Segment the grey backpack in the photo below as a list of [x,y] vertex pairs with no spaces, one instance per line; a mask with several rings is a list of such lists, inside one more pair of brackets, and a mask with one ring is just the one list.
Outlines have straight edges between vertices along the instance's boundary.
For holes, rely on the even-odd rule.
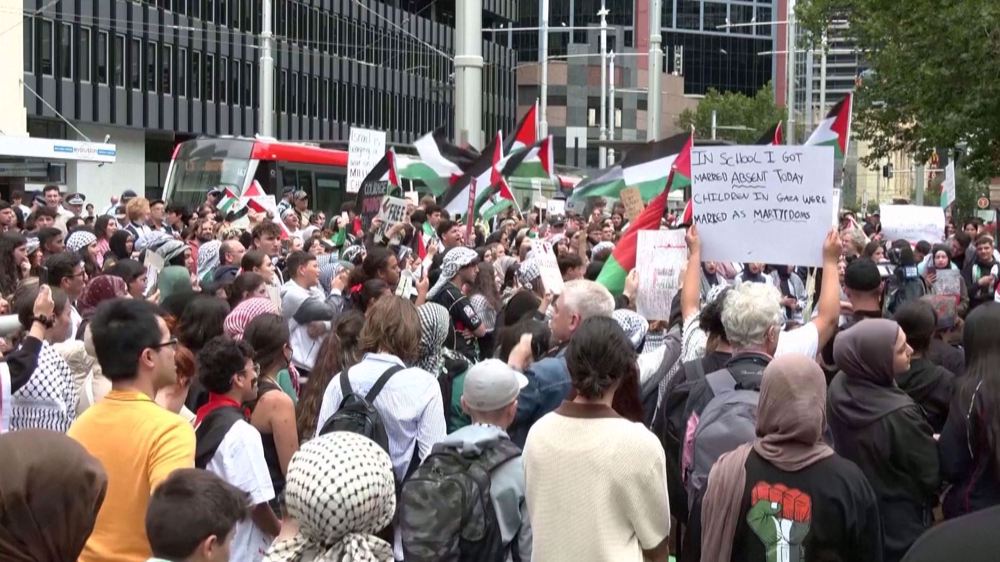
[[713,398],[706,406],[699,418],[693,441],[693,451],[691,467],[686,483],[687,493],[690,505],[703,492],[707,484],[709,473],[713,465],[722,455],[735,449],[741,445],[753,441],[755,437],[759,391],[753,390],[737,389],[737,382],[728,369],[723,369],[707,375],[706,380],[713,392]]

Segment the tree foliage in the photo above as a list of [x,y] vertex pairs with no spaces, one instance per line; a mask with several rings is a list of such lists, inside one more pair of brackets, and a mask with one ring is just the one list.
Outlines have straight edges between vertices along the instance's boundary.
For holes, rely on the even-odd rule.
[[873,152],[868,162],[886,158],[892,151],[903,151],[924,161],[934,148],[947,149],[967,145],[964,166],[973,177],[979,179],[1000,175],[1000,13],[1000,0],[965,0],[946,2],[927,0],[802,0],[796,8],[799,20],[815,37],[813,48],[818,48],[822,31],[830,21],[847,19],[850,31],[871,70],[857,91],[854,109],[854,134],[872,144]]
[[739,144],[751,144],[783,117],[783,112],[775,105],[772,86],[769,82],[752,97],[732,92],[721,93],[714,89],[709,89],[695,111],[689,109],[685,110],[677,117],[676,125],[685,131],[694,125],[696,137],[710,139],[712,110],[716,110],[718,127],[742,126],[750,130],[717,129],[717,139],[726,140]]

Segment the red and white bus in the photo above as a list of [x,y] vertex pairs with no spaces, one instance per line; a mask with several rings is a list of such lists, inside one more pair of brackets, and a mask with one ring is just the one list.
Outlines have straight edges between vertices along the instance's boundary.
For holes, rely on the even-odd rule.
[[339,211],[340,205],[345,199],[345,192],[348,152],[270,139],[230,137],[197,138],[176,145],[166,178],[164,200],[188,205],[191,209],[204,202],[208,191],[216,187],[229,188],[241,194],[256,179],[266,193],[280,197],[285,188],[290,186],[308,193],[311,208],[324,210],[330,213]]

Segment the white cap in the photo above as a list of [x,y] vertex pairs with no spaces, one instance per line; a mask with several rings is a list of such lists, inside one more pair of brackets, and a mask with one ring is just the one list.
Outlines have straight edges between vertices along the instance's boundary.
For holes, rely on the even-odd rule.
[[497,410],[510,404],[518,397],[519,393],[528,383],[528,379],[499,359],[488,359],[472,366],[465,376],[462,396],[469,408],[479,411],[487,412]]

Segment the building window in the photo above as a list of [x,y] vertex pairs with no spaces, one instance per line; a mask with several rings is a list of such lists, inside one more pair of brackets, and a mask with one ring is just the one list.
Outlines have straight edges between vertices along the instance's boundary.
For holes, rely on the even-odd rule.
[[201,79],[202,75],[201,70],[201,53],[196,51],[192,51],[191,82],[191,96],[195,99],[200,99],[201,95]]
[[79,79],[82,81],[91,81],[91,32],[90,28],[80,27],[78,37],[78,50],[79,56],[78,69]]
[[243,64],[243,75],[242,79],[243,91],[243,104],[249,107],[253,105],[252,101],[253,97],[253,90],[252,67],[251,63],[247,62]]
[[204,11],[203,9],[204,19],[208,22],[214,22],[214,0],[205,0],[204,5]]
[[73,79],[73,29],[72,24],[62,23],[59,29],[59,58],[60,76],[65,79]]
[[[757,6],[756,11],[756,18],[758,22],[769,22],[772,18],[771,7]],[[754,31],[756,35],[767,36],[771,35],[771,25],[759,25],[754,27]]]
[[54,51],[53,34],[53,22],[48,20],[40,19],[37,22],[38,49],[39,61],[38,65],[39,73],[46,76],[52,76],[54,71],[53,66]]
[[288,83],[286,70],[282,70],[278,76],[278,83],[276,88],[278,99],[278,107],[281,112],[287,112],[287,100],[286,87]]
[[142,87],[141,72],[141,41],[137,38],[130,39],[129,58],[129,81],[130,87],[134,90],[138,90]]
[[289,111],[293,113],[298,112],[299,108],[298,103],[298,73],[293,73],[290,80],[288,81],[289,95]]
[[103,84],[108,84],[109,77],[108,73],[109,51],[109,37],[107,32],[103,31],[99,31],[97,35],[95,59],[96,61],[96,81]]
[[33,72],[34,68],[34,46],[33,42],[34,38],[34,22],[32,17],[23,17],[23,64],[25,72]]
[[[241,0],[233,0],[233,4],[230,10],[231,23],[231,27],[236,28],[240,28],[240,16]],[[248,26],[245,30],[249,30]]]
[[179,96],[187,96],[187,76],[189,60],[187,48],[179,48],[178,53],[177,78],[177,84],[176,91]]
[[230,100],[232,105],[240,105],[240,96],[241,92],[240,85],[240,62],[237,60],[232,60],[230,68]]
[[227,103],[227,90],[229,61],[227,57],[220,57],[219,63],[219,67],[216,73],[218,81],[218,87],[217,92],[219,103]]
[[227,8],[228,0],[217,0],[219,11],[219,15],[217,21],[220,26],[226,26],[230,23],[227,18]]
[[252,0],[237,0],[242,2],[243,24],[243,29],[246,31],[256,33],[257,31],[256,27],[254,24],[254,19],[255,11],[252,6]]
[[158,83],[160,76],[160,70],[157,61],[158,49],[156,43],[150,42],[146,44],[146,89],[150,92],[156,92]]
[[215,99],[214,93],[215,61],[214,55],[210,54],[205,54],[204,75],[204,99],[207,101],[214,101]]
[[193,18],[199,18],[200,20],[201,14],[201,0],[192,0],[190,8],[190,16]]
[[301,77],[299,95],[300,100],[299,113],[305,116],[309,115],[308,109],[309,93],[309,77],[304,74]]
[[115,87],[125,88],[125,61],[126,39],[124,35],[116,34],[114,48],[112,52],[112,59]]
[[323,79],[319,86],[318,105],[319,117],[323,119],[327,118],[328,103],[329,79]]
[[319,81],[318,77],[313,76],[311,80],[310,93],[310,115],[314,117],[319,116],[319,101],[318,99]]
[[173,89],[172,79],[173,77],[173,49],[171,45],[163,45],[161,59],[162,66],[161,87],[161,91],[165,94],[173,94]]
[[308,39],[308,8],[304,5],[300,4],[298,7],[298,13],[297,17],[298,23],[298,38],[300,42],[306,42]]

